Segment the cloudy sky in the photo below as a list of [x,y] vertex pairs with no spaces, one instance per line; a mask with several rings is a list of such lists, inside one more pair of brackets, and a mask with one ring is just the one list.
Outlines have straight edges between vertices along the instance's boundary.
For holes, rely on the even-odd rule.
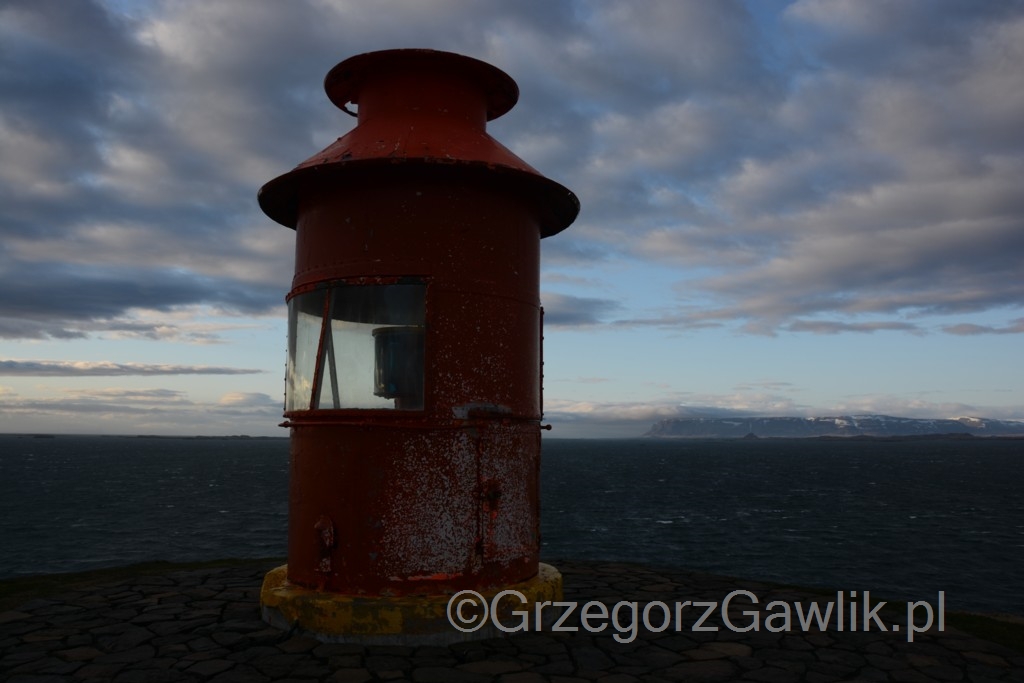
[[934,0],[656,1],[464,0],[153,0],[4,0],[0,5],[0,431],[287,435],[280,428],[286,342],[284,298],[292,277],[294,232],[269,221],[256,206],[256,189],[346,133],[354,121],[329,103],[321,86],[332,65],[359,52],[400,47],[427,47],[469,54],[506,70],[520,85],[520,103],[488,131],[540,171],[576,191],[583,207],[572,228],[543,242],[542,299],[547,312],[545,408],[555,436],[637,436],[659,417],[702,414],[811,415],[872,412],[921,417],[971,415],[1024,420],[1024,2]]

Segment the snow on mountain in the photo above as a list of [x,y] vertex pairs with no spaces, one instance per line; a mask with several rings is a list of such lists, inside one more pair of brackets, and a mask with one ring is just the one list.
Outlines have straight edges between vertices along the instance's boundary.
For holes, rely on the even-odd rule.
[[921,419],[869,414],[813,417],[735,417],[723,418],[703,417],[669,418],[656,422],[644,436],[659,438],[740,438],[748,436],[786,438],[813,437],[843,437],[862,436],[885,437],[934,435],[1009,436],[1024,436],[1024,422],[999,420],[974,417],[960,417],[945,419]]

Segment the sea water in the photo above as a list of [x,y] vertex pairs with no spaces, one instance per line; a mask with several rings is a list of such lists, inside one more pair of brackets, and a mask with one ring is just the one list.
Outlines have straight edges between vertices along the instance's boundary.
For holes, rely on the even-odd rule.
[[[945,591],[947,608],[1024,614],[1024,496],[1024,440],[968,440],[569,440],[545,439],[542,458],[542,557],[611,560],[711,571],[743,578],[856,590],[893,598],[935,600],[936,591]],[[188,561],[233,557],[282,557],[286,554],[288,453],[287,439],[207,439],[76,436],[46,438],[0,434],[0,577],[83,570],[153,560]]]

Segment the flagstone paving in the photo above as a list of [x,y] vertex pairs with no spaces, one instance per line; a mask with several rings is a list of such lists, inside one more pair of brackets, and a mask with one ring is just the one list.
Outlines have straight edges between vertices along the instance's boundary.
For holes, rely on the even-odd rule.
[[[873,620],[869,631],[836,630],[834,616],[828,630],[801,630],[795,607],[836,598],[682,570],[669,570],[615,563],[553,561],[565,578],[565,601],[604,603],[608,615],[591,605],[587,625],[606,628],[594,634],[582,627],[578,608],[562,624],[577,631],[516,633],[506,637],[441,646],[393,646],[322,643],[310,637],[269,627],[259,618],[258,595],[264,574],[273,566],[264,561],[233,566],[143,575],[33,600],[0,614],[0,682],[37,683],[52,681],[111,681],[115,683],[207,682],[214,683],[411,681],[417,683],[627,683],[635,681],[749,681],[767,683],[870,681],[909,683],[932,681],[1024,681],[1024,654],[946,627],[906,637],[905,611],[876,613],[889,630],[883,633]],[[759,610],[759,629],[742,632],[728,628],[718,608],[700,626],[718,630],[694,629],[705,608],[684,608],[676,631],[674,603],[683,600],[720,603],[736,588],[755,594],[758,605],[741,595],[735,598],[727,616],[736,630],[749,626],[754,618],[743,611]],[[644,605],[663,601],[671,617],[667,628],[655,632],[642,625]],[[773,632],[766,629],[766,618],[784,608],[766,606],[775,599],[792,605],[790,630]],[[628,603],[617,610],[619,629],[609,619],[620,601],[635,601],[640,625],[630,643],[632,611]],[[651,628],[660,629],[666,613],[656,604],[646,611]],[[767,624],[778,629],[785,625],[780,616]]]

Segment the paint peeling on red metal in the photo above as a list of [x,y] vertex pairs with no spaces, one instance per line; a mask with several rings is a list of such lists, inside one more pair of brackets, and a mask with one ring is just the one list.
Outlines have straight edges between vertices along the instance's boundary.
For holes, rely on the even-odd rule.
[[297,585],[354,595],[398,595],[511,585],[536,575],[539,555],[539,476],[541,397],[539,274],[540,238],[567,228],[578,212],[578,202],[569,190],[547,179],[487,135],[484,124],[514,106],[518,92],[509,76],[487,64],[456,55],[414,49],[359,55],[336,66],[325,85],[335,104],[356,103],[360,122],[346,137],[261,189],[260,205],[269,216],[296,230],[296,266],[290,297],[327,283],[392,284],[409,277],[426,284],[424,403],[422,411],[375,409],[295,410],[285,413],[291,433],[288,578]]

